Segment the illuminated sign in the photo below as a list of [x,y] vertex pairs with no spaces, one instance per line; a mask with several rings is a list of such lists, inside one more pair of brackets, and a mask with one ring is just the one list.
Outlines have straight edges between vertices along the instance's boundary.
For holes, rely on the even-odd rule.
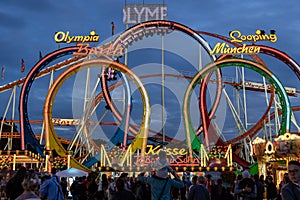
[[258,30],[253,34],[245,35],[240,32],[241,31],[235,30],[229,33],[230,39],[231,37],[231,42],[240,43],[247,42],[251,42],[253,45],[249,45],[245,44],[239,47],[234,47],[228,46],[230,45],[225,42],[221,43],[222,42],[218,42],[210,53],[210,55],[221,54],[256,54],[260,53],[260,47],[254,45],[254,44],[255,42],[260,41],[268,41],[273,42],[273,43],[277,41],[277,37],[274,30],[270,30],[270,34],[266,34],[263,30]]
[[123,10],[123,23],[126,24],[134,24],[146,21],[153,20],[165,20],[167,17],[167,7],[163,4],[125,4]]
[[[244,84],[245,88],[253,89],[255,90],[264,91],[266,88],[269,92],[270,91],[271,85],[269,84],[265,85],[265,84],[253,82],[245,81]],[[290,95],[292,95],[296,96],[296,88],[286,87],[285,88],[286,92]]]
[[[170,164],[170,166],[199,166],[200,162],[199,158],[192,158],[186,155],[188,155],[186,148],[168,147],[165,149],[167,156],[167,160]],[[146,150],[144,159],[143,164],[146,165],[150,165],[155,163],[159,159],[158,155],[161,150],[162,152],[162,148],[161,146],[147,145],[147,150]],[[139,165],[142,161],[142,157],[138,155],[134,155],[134,165]]]
[[75,126],[80,124],[80,119],[65,119],[53,118],[52,121],[53,124],[59,126]]
[[230,34],[229,34],[232,39],[231,42],[240,42],[238,43],[249,41],[247,42],[252,42],[254,43],[258,41],[268,41],[273,42],[273,43],[277,41],[277,37],[275,33],[275,31],[271,31],[269,35],[265,33],[265,32],[261,30],[257,30],[255,34],[253,35],[242,35],[240,31],[236,30],[232,31],[231,30]]
[[[199,158],[185,157],[187,156],[177,155],[179,156],[168,157],[166,158],[167,160],[170,164],[170,166],[199,166],[201,162],[200,162]],[[158,157],[150,156],[148,155],[144,157],[144,161],[141,156],[135,155],[133,164],[137,166],[143,163],[143,165],[152,165],[159,159]]]
[[83,36],[84,35],[72,36],[68,35],[70,34],[68,30],[68,32],[59,31],[58,33],[57,31],[54,37],[54,41],[55,39],[56,43],[68,43],[66,44],[73,43],[78,43],[93,42],[97,42],[99,41],[99,37],[96,33],[96,31],[91,31],[89,35]]
[[109,43],[98,47],[94,47],[90,48],[88,43],[81,43],[76,45],[80,47],[79,48],[78,51],[73,53],[74,56],[84,56],[88,55],[93,56],[102,56],[104,55],[109,56],[113,58],[123,55],[123,48],[119,46],[116,49],[114,48],[112,43]]
[[118,45],[113,46],[113,42],[105,44],[101,46],[95,47],[90,48],[90,45],[87,43],[80,43],[76,45],[80,47],[79,48],[78,51],[73,53],[74,56],[88,56],[86,55],[94,56],[98,56],[100,57],[104,55],[104,56],[108,56],[112,58],[115,58],[123,55],[124,54],[124,50],[127,46],[132,44],[135,41],[142,40],[144,36],[145,37],[151,36],[155,34],[161,34],[161,35],[170,33],[174,30],[170,27],[143,27],[133,32],[123,35],[118,44]]
[[[169,155],[176,156],[180,155],[183,156],[187,155],[187,152],[185,148],[166,148],[166,154]],[[147,145],[147,151],[144,153],[147,155],[158,155],[161,150],[162,150],[161,146],[159,146]]]

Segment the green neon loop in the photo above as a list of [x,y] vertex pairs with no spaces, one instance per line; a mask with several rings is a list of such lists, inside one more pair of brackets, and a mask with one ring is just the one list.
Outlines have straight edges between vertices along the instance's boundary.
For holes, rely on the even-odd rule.
[[255,62],[248,60],[244,59],[232,58],[234,59],[229,59],[218,61],[209,64],[196,74],[190,83],[186,90],[184,99],[183,108],[183,112],[185,128],[186,136],[188,138],[187,145],[191,149],[199,149],[201,145],[201,142],[197,136],[191,122],[190,111],[190,100],[192,93],[194,89],[202,80],[206,75],[215,70],[222,68],[235,66],[247,68],[257,72],[263,76],[271,83],[275,90],[279,98],[282,109],[282,121],[280,129],[278,133],[280,135],[284,134],[290,131],[291,117],[291,107],[289,99],[284,87],[278,78],[268,69],[264,66]]

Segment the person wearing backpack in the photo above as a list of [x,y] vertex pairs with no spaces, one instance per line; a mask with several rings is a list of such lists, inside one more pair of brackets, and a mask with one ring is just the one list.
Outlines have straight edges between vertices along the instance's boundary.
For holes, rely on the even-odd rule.
[[171,187],[180,188],[184,187],[184,185],[177,174],[174,170],[171,171],[172,175],[176,178],[172,179],[168,177],[166,178],[162,178],[155,175],[155,174],[150,177],[144,177],[144,173],[141,173],[139,176],[139,180],[144,183],[149,183],[147,184],[151,185],[151,199],[154,200],[169,200],[171,199],[170,195]]
[[64,200],[64,196],[62,190],[59,180],[58,176],[56,176],[56,168],[52,168],[51,170],[52,176],[51,178],[47,180],[40,186],[39,193],[41,199],[54,200]]

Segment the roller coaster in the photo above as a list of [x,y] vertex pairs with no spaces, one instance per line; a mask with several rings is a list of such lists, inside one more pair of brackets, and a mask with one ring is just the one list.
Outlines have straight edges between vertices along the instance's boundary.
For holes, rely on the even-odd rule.
[[[108,153],[117,146],[119,147],[117,167],[123,168],[128,162],[132,162],[132,155],[139,155],[142,166],[150,144],[164,148],[173,147],[181,147],[187,150],[186,157],[195,158],[203,156],[202,151],[209,152],[213,146],[228,146],[233,149],[232,158],[235,165],[248,166],[255,161],[250,155],[251,143],[257,135],[271,142],[277,137],[286,133],[299,133],[299,90],[300,68],[296,61],[285,53],[272,47],[255,44],[254,46],[260,49],[260,54],[241,54],[211,55],[210,39],[225,42],[237,48],[243,46],[226,37],[217,34],[201,31],[197,31],[174,21],[155,20],[134,25],[123,32],[108,39],[95,47],[91,47],[87,44],[79,44],[54,51],[40,59],[31,69],[27,76],[13,82],[0,86],[1,99],[7,99],[7,106],[3,110],[0,132],[0,139],[5,143],[2,150],[14,150],[13,141],[20,140],[20,150],[25,150],[29,148],[46,159],[46,166],[51,160],[50,155],[68,157],[70,166],[89,171],[91,167],[100,161],[101,166],[113,167],[112,161],[116,156]],[[282,70],[288,71],[292,74],[288,78],[272,71],[278,71],[274,65],[283,65]],[[294,79],[295,85],[285,85]],[[14,107],[19,104],[19,111]]]

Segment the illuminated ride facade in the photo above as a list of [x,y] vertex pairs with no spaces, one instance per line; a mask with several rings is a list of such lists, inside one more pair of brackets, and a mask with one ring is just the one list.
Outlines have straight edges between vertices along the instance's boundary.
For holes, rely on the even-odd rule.
[[[258,160],[260,171],[266,174],[266,167],[263,163],[285,158],[282,153],[278,157],[276,153],[281,151],[283,142],[287,137],[297,141],[294,132],[300,132],[295,112],[299,109],[291,103],[290,98],[295,98],[297,91],[293,88],[285,88],[280,78],[276,76],[264,61],[259,57],[259,53],[269,55],[281,61],[291,69],[300,80],[300,68],[294,60],[284,53],[268,46],[254,45],[247,46],[244,42],[253,42],[254,35],[241,41],[226,37],[211,33],[196,31],[176,22],[161,20],[138,23],[96,47],[92,47],[87,43],[80,43],[76,46],[66,47],[50,53],[38,61],[25,78],[0,87],[0,92],[12,90],[12,98],[16,95],[16,86],[22,85],[19,101],[19,121],[14,119],[14,114],[11,120],[2,120],[2,124],[20,122],[21,153],[27,151],[28,146],[39,155],[40,162],[47,172],[56,161],[67,167],[75,167],[89,172],[93,166],[100,167],[101,171],[119,170],[124,171],[140,171],[152,169],[152,165],[157,159],[158,152],[164,148],[167,152],[170,165],[181,171],[226,171],[248,166]],[[62,119],[54,108],[63,101],[57,98],[71,79],[84,72],[85,81],[80,83],[85,89],[77,92],[82,94],[83,103],[75,108],[81,110],[78,115],[73,113],[73,118]],[[45,74],[51,74],[50,82],[42,108],[43,118],[41,137],[37,137],[32,128],[34,120],[30,120],[28,111],[29,95],[36,79]],[[195,46],[189,52],[196,61],[194,69],[169,69],[167,55],[179,54],[180,45],[168,49],[168,45],[175,43],[179,35]],[[172,108],[178,115],[177,134],[168,134],[168,105],[172,103],[167,97],[168,90],[174,92],[179,107]],[[252,113],[248,110],[249,102],[247,93],[265,97],[265,105],[260,112],[261,116],[253,123],[249,123]],[[137,59],[140,51],[145,51],[145,57],[150,49],[154,50],[154,54],[162,57],[158,64],[150,61],[151,69],[142,62],[137,67],[129,66],[135,62],[129,59]],[[151,91],[153,84],[159,85],[160,107],[160,129],[153,125],[155,110],[152,100],[158,96]],[[67,145],[63,144],[58,132],[57,125],[63,126],[62,122],[66,125],[76,127]],[[222,126],[226,127],[228,113],[219,111],[225,106],[232,114],[231,122],[235,128],[234,135],[227,136],[218,123],[223,120]],[[118,127],[108,134],[100,133],[100,138],[106,137],[106,142],[96,144],[94,135],[104,130],[105,125]],[[14,132],[1,132],[1,140],[7,138],[7,150],[12,150],[13,135],[19,135]],[[204,36],[217,38],[223,41],[211,48]],[[232,68],[235,74],[234,81],[226,80],[225,69]],[[257,32],[258,40],[274,39],[275,33],[264,36]],[[71,57],[46,69],[48,64],[64,56]],[[66,69],[54,78],[53,72],[61,68]],[[255,81],[246,81],[246,72],[251,74],[249,78],[255,77]],[[297,154],[289,155],[288,159],[297,159]],[[229,91],[234,93],[234,101],[228,95]],[[108,122],[104,119],[110,114],[110,119],[115,122]],[[262,79],[264,83],[257,83],[257,76]],[[21,154],[16,152],[11,155],[16,158]],[[159,42],[159,48],[151,43]],[[258,143],[266,146],[257,148]],[[14,109],[14,105],[10,99],[8,105],[12,104]],[[141,47],[134,45],[142,42]],[[254,139],[258,136],[265,140]],[[187,74],[179,70],[188,70]],[[228,91],[226,87],[233,88]]]

